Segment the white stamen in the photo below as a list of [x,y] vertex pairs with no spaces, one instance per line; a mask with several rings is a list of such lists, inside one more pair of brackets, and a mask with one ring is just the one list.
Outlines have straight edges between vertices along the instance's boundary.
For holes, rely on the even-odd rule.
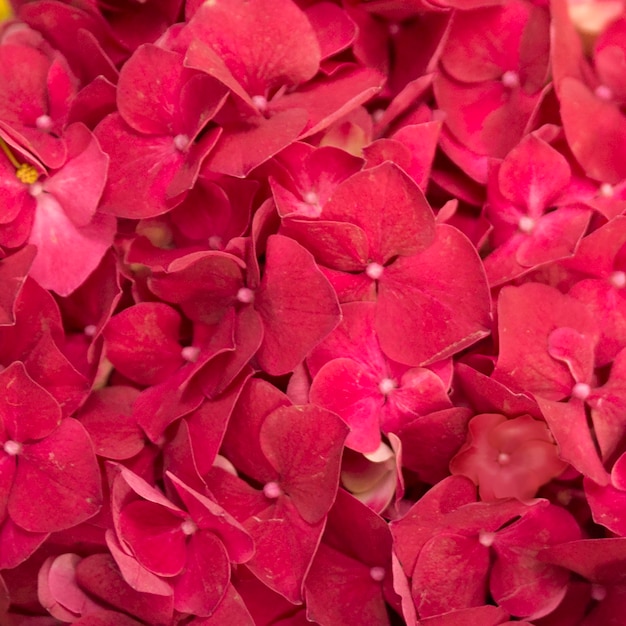
[[385,578],[386,574],[385,569],[379,566],[375,566],[370,569],[370,576],[373,580],[377,582],[381,582]]
[[208,241],[208,245],[210,249],[215,250],[219,250],[223,249],[223,238],[217,235],[214,235],[209,237]]
[[383,395],[387,395],[397,387],[396,383],[393,379],[389,378],[383,378],[379,383],[378,387],[380,391]]
[[609,101],[613,99],[613,92],[607,85],[601,85],[596,88],[594,92],[596,96],[600,99],[604,101]]
[[35,182],[30,185],[28,190],[31,196],[36,197],[40,195],[43,191],[43,187],[42,183],[38,182]]
[[268,106],[268,101],[264,96],[260,95],[256,95],[252,97],[252,101],[255,107],[262,113],[266,111]]
[[86,326],[85,327],[83,331],[84,333],[87,337],[93,337],[96,333],[97,328],[94,324],[90,324]]
[[607,593],[606,587],[597,583],[593,583],[591,589],[591,597],[595,600],[599,602],[603,601],[606,597]]
[[614,186],[609,183],[604,183],[599,187],[599,192],[602,197],[608,198],[613,196],[614,194]]
[[478,538],[479,543],[485,547],[489,547],[492,546],[495,540],[496,536],[495,532],[481,531],[480,530]]
[[518,222],[518,226],[519,230],[527,234],[531,233],[534,230],[536,223],[534,219],[528,216],[521,216]]
[[7,440],[4,445],[3,448],[6,454],[10,456],[15,456],[21,453],[22,449],[22,445],[19,443],[12,440]]
[[585,383],[580,382],[576,383],[572,389],[572,397],[582,400],[584,400],[588,397],[591,392],[591,386]]
[[49,131],[53,125],[53,119],[49,116],[44,114],[38,117],[35,122],[36,126],[39,130],[45,131]]
[[279,497],[283,494],[282,490],[279,484],[273,481],[269,481],[271,482],[266,483],[263,488],[263,492],[266,497],[270,499],[275,499]]
[[181,525],[181,529],[184,534],[189,536],[194,534],[198,529],[196,524],[193,520],[189,519],[184,521]]
[[497,460],[500,465],[505,465],[509,464],[510,460],[510,455],[506,453],[502,452],[500,452],[498,456]]
[[307,192],[303,194],[303,200],[308,204],[313,205],[318,204],[319,200],[317,193],[313,191],[307,191]]
[[187,361],[191,363],[196,362],[199,356],[200,352],[200,348],[193,346],[187,346],[181,349],[181,354],[182,358]]
[[236,298],[239,302],[247,304],[254,300],[254,291],[246,287],[243,287],[238,290]]
[[504,72],[501,78],[502,84],[506,87],[510,89],[514,88],[519,87],[520,83],[520,78],[518,73],[512,70],[509,70]]
[[616,271],[611,274],[609,279],[612,285],[616,288],[621,289],[626,286],[626,272],[620,271]]
[[374,262],[370,262],[367,266],[365,270],[365,274],[373,280],[379,279],[382,275],[384,270],[384,266]]
[[179,134],[174,137],[173,141],[175,148],[181,152],[186,150],[189,144],[189,137],[184,134]]

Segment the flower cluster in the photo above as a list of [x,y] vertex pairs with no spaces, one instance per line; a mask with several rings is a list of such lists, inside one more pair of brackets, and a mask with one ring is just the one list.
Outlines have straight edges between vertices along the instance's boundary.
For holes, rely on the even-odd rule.
[[626,613],[626,8],[619,0],[14,0],[13,15],[0,26],[0,623],[9,626],[305,626],[477,625],[620,626]]

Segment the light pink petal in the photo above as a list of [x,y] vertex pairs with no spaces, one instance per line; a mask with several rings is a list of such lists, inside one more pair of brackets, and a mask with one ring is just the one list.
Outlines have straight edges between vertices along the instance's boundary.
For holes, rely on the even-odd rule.
[[78,227],[71,221],[60,204],[53,195],[44,192],[38,198],[35,219],[29,241],[37,247],[37,255],[34,259],[30,274],[42,287],[53,291],[62,296],[67,296],[79,287],[96,268],[113,242],[117,221],[111,216],[96,214],[91,222],[84,226]]

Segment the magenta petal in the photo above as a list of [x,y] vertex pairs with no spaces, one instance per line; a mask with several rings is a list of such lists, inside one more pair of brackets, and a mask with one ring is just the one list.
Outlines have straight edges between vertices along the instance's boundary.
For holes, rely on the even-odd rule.
[[546,506],[539,505],[533,507],[517,522],[497,532],[493,546],[498,557],[493,567],[490,578],[490,590],[495,601],[512,614],[521,617],[538,618],[551,612],[561,601],[566,594],[569,575],[563,569],[549,565],[537,559],[537,552],[547,545],[580,539],[581,532],[574,518],[562,508],[550,505]]
[[156,216],[167,212],[171,208],[168,193],[169,186],[185,163],[185,155],[174,147],[174,137],[169,135],[147,136],[139,133],[128,127],[117,113],[103,119],[96,129],[95,133],[103,149],[110,156],[109,175],[102,199],[102,210],[113,215],[135,219]]
[[570,464],[584,475],[601,484],[606,484],[609,479],[608,474],[604,468],[600,459],[590,430],[588,426],[583,403],[579,401],[563,403],[537,398],[541,410],[559,447],[559,456]]
[[255,307],[263,319],[265,331],[263,342],[257,356],[260,364],[265,371],[273,375],[279,375],[292,371],[295,366],[302,361],[308,352],[336,327],[340,320],[340,311],[334,290],[318,268],[311,254],[295,241],[281,235],[271,235],[267,243],[267,261],[264,275],[255,300]]
[[311,25],[299,7],[290,0],[226,0],[222,2],[203,4],[191,19],[188,27],[192,33],[192,37],[206,44],[222,56],[229,69],[251,96],[264,96],[282,86],[293,86],[311,79],[317,72],[320,60],[319,44]]
[[219,538],[226,552],[229,561],[236,563],[243,563],[250,559],[254,553],[254,546],[251,538],[241,525],[218,504],[182,482],[175,476],[168,472],[167,476],[171,481],[193,520],[197,525],[201,534],[212,533]]
[[413,595],[419,615],[425,617],[436,615],[455,609],[463,609],[482,605],[486,602],[487,578],[489,567],[489,550],[478,542],[477,537],[466,537],[455,534],[440,533],[424,545],[418,556],[412,582]]
[[85,226],[91,222],[94,216],[103,191],[107,176],[109,160],[108,156],[102,151],[96,138],[84,125],[77,123],[69,126],[66,130],[66,136],[68,144],[68,160],[63,167],[43,182],[43,189],[57,200],[70,220],[78,227]]
[[366,233],[370,246],[371,260],[383,264],[396,255],[409,255],[424,251],[435,239],[435,222],[433,212],[419,188],[403,171],[391,162],[386,162],[378,166],[356,173],[341,184],[335,191],[322,210],[323,219],[331,221],[349,222],[359,227]]
[[570,168],[565,158],[548,144],[540,139],[533,135],[529,135],[510,152],[504,160],[498,174],[498,183],[502,195],[515,204],[527,208],[530,215],[534,217],[540,214],[546,209],[569,182],[571,174]]
[[310,401],[338,414],[351,429],[345,443],[350,449],[365,453],[374,452],[379,446],[381,439],[380,424],[385,396],[378,390],[378,383],[362,365],[351,359],[345,358],[337,358],[325,364],[319,371],[313,381],[310,391]]
[[18,361],[13,363],[7,368],[0,372],[0,413],[2,425],[8,439],[13,439],[21,443],[46,437],[61,423],[61,412],[58,404],[48,392],[32,380],[22,363]]
[[141,593],[145,593],[168,597],[172,596],[173,591],[170,585],[161,578],[157,576],[145,568],[132,556],[122,548],[113,531],[109,530],[106,533],[106,539],[107,545],[125,581],[135,590]]
[[[8,516],[0,526],[0,569],[11,569],[18,566],[31,556],[44,542],[49,537],[48,533],[32,533],[21,528],[12,521]],[[4,493],[0,491],[0,497],[6,502],[8,499]],[[0,469],[1,475],[4,469]],[[1,511],[0,516],[4,516]]]
[[624,518],[623,512],[626,505],[626,492],[616,488],[611,484],[598,484],[592,480],[587,479],[584,483],[586,497],[592,512],[593,518],[596,523],[604,526],[616,534],[623,537],[626,536],[626,521]]
[[67,417],[50,435],[40,442],[25,446],[23,454],[19,456],[16,476],[8,507],[12,519],[23,528],[35,532],[51,532],[71,527],[95,515],[100,509],[102,498],[100,474],[92,444],[84,427],[76,420]]
[[335,414],[309,403],[303,406],[278,408],[267,417],[261,426],[260,437],[261,447],[265,455],[280,476],[280,487],[289,496],[300,515],[310,524],[316,524],[322,520],[333,504],[338,485],[342,449],[347,427]]
[[381,584],[370,576],[370,567],[328,546],[321,543],[305,583],[307,612],[307,617],[319,624],[375,624],[379,626],[386,626],[390,623],[383,598]]
[[302,603],[303,598],[302,589],[304,580],[319,544],[325,522],[321,521],[315,524],[306,523],[287,498],[280,498],[275,506],[270,506],[249,519],[245,524],[255,541],[257,551],[252,560],[247,563],[247,567],[266,585],[295,604]]
[[445,225],[437,227],[437,239],[428,249],[411,257],[401,257],[385,269],[379,282],[376,327],[383,351],[393,360],[409,365],[420,365],[443,359],[474,343],[487,334],[490,327],[490,304],[484,271],[474,248],[466,238],[456,229]]
[[37,199],[37,207],[29,242],[37,247],[37,255],[34,259],[30,274],[43,287],[63,296],[69,295],[81,285],[96,268],[113,242],[116,228],[116,221],[112,216],[96,214],[90,222],[83,226],[76,226],[69,218],[62,206],[53,195],[43,192]]
[[32,246],[26,246],[19,251],[4,258],[0,264],[0,326],[15,324],[15,316],[16,298],[20,291],[25,280],[37,250]]
[[79,586],[76,580],[76,568],[81,559],[79,555],[71,553],[65,553],[55,558],[52,562],[48,571],[47,579],[48,591],[56,603],[66,610],[78,615],[82,615],[96,611],[100,608]]
[[188,555],[183,572],[173,581],[174,591],[174,606],[177,611],[193,614],[202,617],[211,615],[224,596],[230,579],[230,565],[227,553],[221,541],[213,533],[200,531],[191,536],[188,546]]
[[152,385],[162,382],[183,364],[182,347],[178,342],[181,320],[180,314],[174,309],[163,303],[144,302],[128,308],[111,318],[103,332],[107,357],[113,363],[114,367],[131,380],[143,385]]
[[160,576],[174,576],[180,573],[185,565],[187,554],[185,536],[182,531],[181,525],[185,519],[185,513],[172,511],[152,502],[137,500],[124,507],[121,512],[119,522],[121,539],[127,543],[140,563],[150,571]]
[[577,159],[589,176],[598,180],[614,184],[626,177],[626,119],[618,107],[597,97],[589,88],[576,78],[566,77],[560,83],[558,88],[563,126],[568,143]]
[[128,584],[123,578],[112,557],[107,554],[94,554],[83,559],[76,565],[76,578],[81,588],[102,601],[118,609],[123,610],[149,623],[167,623],[172,619],[173,605],[173,596],[162,596],[146,593],[141,593],[133,589]]
[[224,126],[223,132],[215,147],[206,160],[206,165],[211,171],[241,178],[245,177],[255,168],[265,162],[293,142],[300,134],[306,123],[306,112],[300,109],[295,109],[278,113],[268,119],[261,117],[251,117],[233,124]]

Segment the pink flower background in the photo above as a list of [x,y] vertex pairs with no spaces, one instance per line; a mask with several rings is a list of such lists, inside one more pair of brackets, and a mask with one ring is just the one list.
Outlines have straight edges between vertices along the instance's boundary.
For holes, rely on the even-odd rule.
[[499,626],[624,626],[626,602],[626,4],[620,0],[15,0],[12,18],[0,23],[0,624],[8,626],[305,626]]

